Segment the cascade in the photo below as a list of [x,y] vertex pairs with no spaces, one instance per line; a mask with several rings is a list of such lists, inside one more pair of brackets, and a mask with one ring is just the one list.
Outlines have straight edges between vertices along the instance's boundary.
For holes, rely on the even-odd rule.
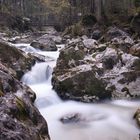
[[31,87],[34,92],[36,93],[37,97],[35,104],[43,116],[46,120],[48,124],[49,132],[51,140],[134,140],[138,139],[139,135],[139,130],[136,125],[133,119],[133,114],[135,113],[136,109],[140,104],[139,102],[121,101],[108,102],[104,103],[92,104],[88,104],[72,101],[63,101],[59,98],[57,94],[52,88],[51,81],[52,73],[53,69],[56,64],[56,61],[59,55],[59,51],[55,52],[46,52],[36,51],[36,53],[51,57],[54,61],[50,61],[41,63],[36,63],[31,70],[23,76],[22,81],[26,84]]

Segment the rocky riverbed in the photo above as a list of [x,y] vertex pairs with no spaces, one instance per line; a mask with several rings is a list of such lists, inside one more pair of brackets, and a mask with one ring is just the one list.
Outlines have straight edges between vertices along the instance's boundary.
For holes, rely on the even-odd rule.
[[138,99],[140,96],[140,89],[139,85],[140,81],[140,64],[139,45],[140,41],[139,39],[135,40],[127,33],[120,29],[116,27],[109,27],[104,35],[103,34],[104,41],[102,44],[101,42],[93,39],[90,39],[85,36],[79,37],[74,39],[68,40],[63,50],[61,50],[60,55],[58,59],[56,67],[53,74],[52,83],[54,88],[63,99],[70,99],[87,102],[92,102],[107,99]]
[[[140,96],[140,42],[139,38],[135,38],[123,30],[114,26],[108,28],[97,40],[83,36],[73,38],[67,35],[66,36],[62,36],[52,28],[49,28],[45,33],[40,33],[36,35],[30,34],[21,37],[21,36],[8,37],[5,33],[1,33],[0,54],[0,120],[0,133],[1,131],[0,140],[7,140],[17,139],[26,140],[49,140],[47,124],[34,105],[36,97],[35,93],[27,86],[20,81],[22,76],[31,69],[35,62],[44,62],[53,59],[34,52],[37,50],[50,51],[57,51],[59,48],[55,45],[65,43],[65,47],[61,51],[55,68],[52,77],[52,82],[53,88],[61,99],[66,100],[74,100],[88,103],[92,103],[107,100],[123,99],[132,100],[132,99],[139,100]],[[140,124],[140,112],[139,109],[134,115],[138,125]],[[18,45],[12,43],[29,43],[27,51],[24,45]]]
[[0,45],[0,140],[12,140],[12,139],[16,140],[20,139],[21,140],[49,140],[49,136],[48,131],[47,124],[43,117],[41,115],[38,110],[34,105],[34,100],[35,102],[36,97],[35,93],[28,87],[19,81],[25,72],[29,71],[30,69],[33,65],[35,60],[30,56],[21,51],[5,42],[1,42]]

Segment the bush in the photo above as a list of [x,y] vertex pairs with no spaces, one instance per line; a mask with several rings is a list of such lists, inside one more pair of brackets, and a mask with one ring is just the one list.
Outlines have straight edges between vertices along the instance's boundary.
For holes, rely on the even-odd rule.
[[81,23],[82,21],[82,25],[86,26],[90,26],[94,25],[97,21],[96,17],[92,15],[87,15],[83,16]]

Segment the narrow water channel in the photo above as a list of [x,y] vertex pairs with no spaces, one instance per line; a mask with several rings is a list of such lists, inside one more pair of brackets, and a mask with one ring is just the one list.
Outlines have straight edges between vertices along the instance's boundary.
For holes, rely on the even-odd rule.
[[139,134],[140,133],[133,119],[134,112],[140,103],[136,102],[122,101],[117,101],[98,104],[88,104],[72,101],[68,101],[64,102],[58,97],[56,92],[52,89],[51,80],[53,69],[55,67],[57,59],[59,55],[59,51],[55,52],[44,52],[32,49],[31,47],[25,45],[25,50],[33,51],[36,53],[51,57],[52,59],[42,63],[37,63],[33,66],[31,71],[27,73],[23,76],[22,81],[32,88],[32,90],[36,93],[37,97],[35,104],[38,109],[43,116],[46,120],[48,124],[49,132],[51,140],[138,140]]

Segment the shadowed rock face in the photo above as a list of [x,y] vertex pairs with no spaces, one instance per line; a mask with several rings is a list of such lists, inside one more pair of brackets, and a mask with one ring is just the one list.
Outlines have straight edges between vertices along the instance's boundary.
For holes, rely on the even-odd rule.
[[134,116],[134,117],[136,120],[139,127],[140,127],[140,109],[138,109]]
[[4,65],[9,68],[13,69],[16,73],[17,78],[20,79],[23,75],[26,72],[31,69],[31,66],[33,66],[34,62],[33,58],[30,55],[30,57],[24,53],[14,47],[9,45],[5,43],[0,42],[0,60],[3,64]]
[[[0,139],[3,140],[11,140],[15,139],[26,140],[49,140],[49,136],[48,131],[47,124],[37,109],[33,104],[35,100],[36,96],[34,92],[28,87],[22,84],[17,78],[18,76],[16,71],[17,67],[24,71],[24,72],[28,69],[28,65],[31,65],[32,59],[31,59],[26,56],[25,56],[18,50],[17,49],[2,43],[0,43]],[[23,67],[25,65],[24,69],[22,69]]]

